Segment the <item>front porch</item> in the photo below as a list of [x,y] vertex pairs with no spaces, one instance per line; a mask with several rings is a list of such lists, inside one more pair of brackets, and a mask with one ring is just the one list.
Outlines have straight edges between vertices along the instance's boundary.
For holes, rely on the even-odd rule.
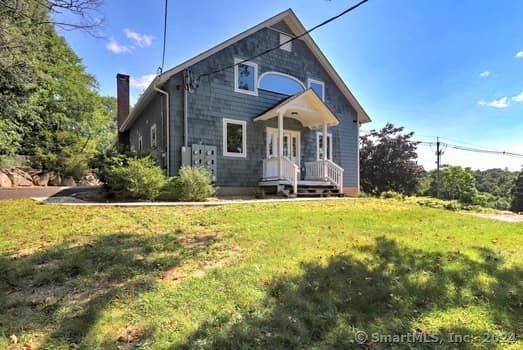
[[[277,118],[277,129],[267,129],[267,157],[263,159],[262,178],[258,185],[263,187],[276,186],[276,191],[287,196],[310,195],[343,195],[343,175],[344,169],[332,161],[332,136],[327,133],[328,127],[338,125],[339,121],[313,90],[310,89],[292,96],[254,119],[255,122]],[[316,159],[304,159],[301,166],[301,148],[299,132],[284,130],[284,118],[289,118],[297,120],[306,128],[310,130],[321,130],[318,139],[318,153]]]

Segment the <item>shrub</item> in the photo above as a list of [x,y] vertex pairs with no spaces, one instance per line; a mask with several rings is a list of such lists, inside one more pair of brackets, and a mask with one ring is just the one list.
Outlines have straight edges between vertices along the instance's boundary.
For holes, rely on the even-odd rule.
[[212,184],[212,177],[209,171],[202,167],[188,167],[184,166],[180,168],[179,175],[170,179],[162,192],[161,199],[170,200],[195,201],[202,201],[211,196],[217,191]]
[[454,200],[443,200],[430,197],[409,197],[405,200],[409,203],[411,203],[426,207],[441,209],[452,210],[456,210],[463,209],[461,205],[458,201]]
[[385,199],[390,199],[403,200],[404,196],[400,193],[395,191],[390,190],[381,193],[380,198]]
[[[135,157],[126,159],[126,164],[114,165],[105,170],[105,180],[109,191],[121,198],[153,200],[158,196],[166,181],[166,177],[163,171],[150,156],[140,158]],[[115,161],[120,158],[113,159],[111,160]]]

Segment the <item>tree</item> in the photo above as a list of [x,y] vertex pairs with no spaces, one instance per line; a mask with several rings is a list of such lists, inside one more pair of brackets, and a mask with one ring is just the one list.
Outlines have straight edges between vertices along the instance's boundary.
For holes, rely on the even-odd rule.
[[65,39],[57,34],[54,25],[60,25],[63,29],[67,24],[71,28],[91,28],[90,24],[82,22],[74,23],[60,20],[52,16],[59,16],[58,12],[79,16],[81,22],[90,18],[88,14],[99,6],[100,0],[30,0],[26,1],[0,0],[0,29],[0,45],[6,49],[0,51],[0,135],[2,142],[0,153],[19,153],[31,156],[33,166],[79,177],[87,170],[88,160],[96,151],[100,151],[110,146],[115,134],[115,98],[99,96],[96,79],[86,72],[81,60],[66,43]]
[[[439,198],[450,200],[457,200],[462,203],[469,204],[473,204],[478,192],[475,186],[475,180],[473,171],[469,168],[463,168],[459,166],[443,165],[440,169],[440,183]],[[435,169],[429,173],[430,183],[428,194],[434,197],[437,197],[437,173]]]
[[515,212],[523,212],[523,170],[519,175],[517,179],[516,184],[513,190],[513,198],[510,209]]
[[424,172],[423,167],[417,164],[417,155],[416,151],[418,143],[412,140],[414,133],[402,134],[404,127],[395,127],[392,123],[387,123],[384,128],[379,131],[373,130],[368,134],[361,137],[360,162],[360,173],[362,190],[367,193],[374,195],[378,195],[386,191],[394,191],[409,195],[415,193],[418,183]]

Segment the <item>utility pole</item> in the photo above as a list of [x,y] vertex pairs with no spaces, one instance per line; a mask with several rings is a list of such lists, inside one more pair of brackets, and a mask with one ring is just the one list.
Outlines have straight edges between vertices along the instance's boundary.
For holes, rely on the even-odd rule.
[[437,137],[436,148],[437,148],[436,153],[437,159],[436,164],[437,162],[437,193],[436,197],[439,198],[440,196],[440,173],[441,157],[442,153],[440,149],[440,144],[439,137]]

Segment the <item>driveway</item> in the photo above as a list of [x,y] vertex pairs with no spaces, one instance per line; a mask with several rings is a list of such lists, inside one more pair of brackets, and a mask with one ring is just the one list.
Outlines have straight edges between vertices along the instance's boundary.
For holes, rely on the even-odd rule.
[[66,187],[53,186],[51,187],[28,187],[6,188],[0,188],[0,200],[21,199],[25,198],[38,197],[55,197],[59,196],[61,197],[70,196],[76,193],[83,192],[99,190],[100,186],[88,186]]

